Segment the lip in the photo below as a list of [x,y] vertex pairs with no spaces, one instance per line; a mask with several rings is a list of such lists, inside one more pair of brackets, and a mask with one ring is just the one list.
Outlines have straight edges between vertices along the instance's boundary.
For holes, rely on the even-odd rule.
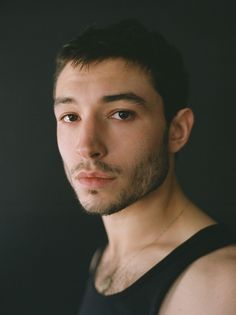
[[113,177],[105,173],[101,172],[87,172],[83,171],[79,173],[76,178],[79,182],[82,185],[91,188],[101,188],[106,186],[110,184],[115,180],[115,177]]

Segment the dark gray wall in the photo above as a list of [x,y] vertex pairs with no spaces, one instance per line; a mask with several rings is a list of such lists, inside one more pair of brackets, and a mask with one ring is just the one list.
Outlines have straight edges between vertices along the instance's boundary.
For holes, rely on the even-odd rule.
[[235,201],[235,162],[236,158],[235,143],[236,112],[235,107],[235,57],[236,53],[235,36],[235,14],[234,1],[213,1],[173,0],[120,2],[102,1],[52,1],[47,4],[43,2],[1,1],[0,8],[0,142],[1,148],[0,169],[1,173],[0,180],[0,287],[2,291],[0,295],[0,314],[31,315],[64,315],[75,314],[81,297],[88,263],[92,252],[104,235],[101,223],[98,219],[84,215],[80,210],[69,186],[66,181],[56,146],[55,125],[52,109],[52,78],[55,54],[62,44],[76,35],[81,28],[88,24],[96,22],[102,24],[128,17],[137,17],[149,27],[159,29],[169,40],[177,45],[183,54],[191,76],[191,92],[190,103],[196,114],[196,122],[191,141],[179,156],[178,173],[183,187],[196,203],[221,222],[226,223],[233,232],[236,226]]

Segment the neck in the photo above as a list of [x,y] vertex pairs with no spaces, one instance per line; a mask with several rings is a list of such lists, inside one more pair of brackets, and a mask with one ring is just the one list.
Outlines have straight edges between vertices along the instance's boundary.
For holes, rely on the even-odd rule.
[[182,192],[174,176],[172,178],[168,177],[161,187],[149,194],[130,206],[112,215],[103,217],[103,221],[107,232],[109,243],[109,251],[113,257],[121,257],[150,243],[170,225],[175,220],[184,209],[188,201]]

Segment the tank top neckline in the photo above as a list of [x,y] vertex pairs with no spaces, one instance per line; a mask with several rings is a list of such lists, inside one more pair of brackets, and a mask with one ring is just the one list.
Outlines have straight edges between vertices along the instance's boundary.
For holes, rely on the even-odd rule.
[[203,228],[191,236],[175,248],[161,260],[157,262],[154,266],[149,269],[142,275],[136,280],[123,290],[113,294],[105,295],[98,291],[95,285],[95,278],[96,270],[102,256],[103,251],[105,247],[105,245],[102,246],[98,260],[96,266],[91,275],[92,279],[92,289],[96,295],[103,299],[115,299],[128,294],[131,291],[137,289],[137,287],[142,285],[145,280],[151,277],[154,272],[158,272],[161,273],[166,266],[169,266],[169,263],[174,260],[179,255],[184,251],[196,241],[200,238],[203,233],[208,232],[212,230],[216,230],[222,228],[217,222],[216,224],[212,224]]

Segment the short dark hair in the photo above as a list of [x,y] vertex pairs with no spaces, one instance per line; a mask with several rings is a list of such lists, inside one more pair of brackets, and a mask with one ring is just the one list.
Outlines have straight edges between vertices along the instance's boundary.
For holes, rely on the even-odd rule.
[[148,72],[152,80],[154,87],[163,98],[165,110],[165,115],[168,122],[174,117],[178,110],[187,106],[189,90],[188,75],[183,62],[182,57],[178,50],[174,46],[169,44],[163,36],[158,31],[149,31],[138,21],[134,19],[122,20],[118,23],[103,27],[90,26],[74,39],[63,46],[57,57],[56,62],[55,81],[67,63],[71,61],[74,66],[80,65],[83,66],[88,65],[93,62],[100,62],[107,59],[122,58],[128,62],[133,63],[141,67]]

